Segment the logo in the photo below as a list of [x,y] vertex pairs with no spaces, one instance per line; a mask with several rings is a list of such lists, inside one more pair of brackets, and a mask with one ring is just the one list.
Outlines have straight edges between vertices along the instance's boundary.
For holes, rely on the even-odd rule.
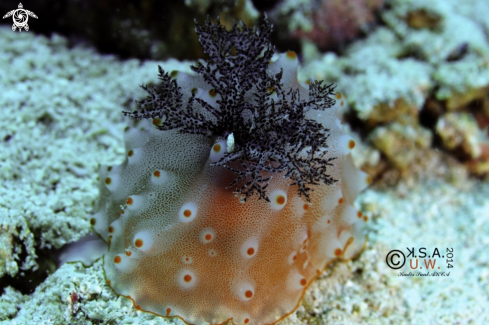
[[405,265],[406,259],[405,255],[399,250],[391,250],[386,256],[386,263],[390,268],[395,269],[399,269]]
[[409,259],[409,263],[407,266],[409,271],[408,273],[401,271],[399,272],[399,276],[449,276],[450,272],[443,271],[442,269],[448,269],[453,268],[453,248],[446,248],[445,253],[440,253],[440,249],[435,248],[428,253],[426,248],[424,247],[419,248],[417,252],[414,247],[410,248],[406,247],[407,255],[400,250],[391,250],[386,256],[386,263],[392,270],[399,270],[406,265],[407,260]]
[[3,16],[3,19],[7,18],[11,16],[12,16],[13,20],[12,31],[16,31],[18,28],[20,33],[21,32],[23,27],[27,32],[29,29],[29,27],[27,23],[28,21],[28,17],[30,16],[37,19],[39,17],[32,12],[28,10],[23,9],[23,7],[22,3],[19,3],[18,8],[9,12]]

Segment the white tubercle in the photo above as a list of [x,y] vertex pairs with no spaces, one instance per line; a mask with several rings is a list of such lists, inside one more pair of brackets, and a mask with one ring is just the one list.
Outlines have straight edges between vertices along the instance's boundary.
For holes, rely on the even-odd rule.
[[114,221],[109,225],[108,230],[109,235],[116,236],[120,235],[122,231],[119,218],[118,219]]
[[198,209],[196,204],[193,202],[186,202],[181,208],[178,215],[179,221],[186,223],[190,222],[194,220],[197,214]]
[[130,266],[131,262],[131,260],[124,254],[119,254],[114,257],[114,263],[115,267],[119,270],[125,270]]
[[133,149],[132,149],[127,152],[128,162],[130,164],[134,164],[140,161],[143,154],[142,153],[142,149],[140,148],[135,148]]
[[209,159],[210,159],[211,162],[216,162],[220,160],[224,155],[226,152],[227,148],[227,144],[225,140],[219,140],[212,146]]
[[248,301],[252,299],[253,298],[255,294],[255,290],[253,286],[250,283],[246,282],[241,282],[243,283],[239,283],[236,287],[236,292],[240,300],[244,301]]
[[194,288],[197,283],[197,279],[195,274],[192,270],[186,269],[184,269],[178,273],[178,284],[184,289],[190,289]]
[[327,186],[325,195],[321,198],[321,206],[325,213],[329,213],[334,210],[339,203],[342,196],[341,186],[339,185],[338,185]]
[[309,242],[307,240],[300,246],[299,250],[299,254],[302,254],[306,252],[308,247]]
[[237,325],[244,325],[251,324],[251,319],[249,314],[245,312],[246,313],[241,313],[241,314],[235,317],[233,317],[233,323]]
[[182,262],[185,264],[192,264],[193,262],[193,258],[191,256],[185,255],[186,256],[182,256]]
[[208,103],[210,105],[216,107],[217,105],[217,100],[220,100],[221,98],[220,94],[219,94],[214,90],[216,89],[211,89],[202,93],[202,99]]
[[141,231],[137,233],[136,233],[133,239],[133,245],[138,249],[144,252],[144,251],[148,251],[153,245],[153,238],[152,234],[148,231]]
[[128,209],[134,211],[134,210],[138,210],[141,206],[143,202],[143,200],[142,196],[138,195],[130,195],[126,200],[126,204]]
[[151,180],[153,184],[158,185],[160,185],[164,183],[168,180],[168,174],[166,171],[162,170],[155,170],[152,174],[151,176]]
[[107,227],[108,227],[106,215],[101,211],[100,211],[95,214],[94,214],[90,220],[90,223],[93,227],[95,231],[99,234],[105,239],[106,239],[107,233]]
[[257,238],[253,237],[251,237],[244,242],[240,249],[241,256],[245,258],[245,259],[249,259],[255,256],[257,253],[259,246]]
[[288,264],[291,265],[294,263],[297,258],[297,252],[295,251],[293,251],[289,254],[288,259]]
[[120,176],[116,174],[110,174],[105,178],[104,182],[108,190],[112,192],[117,189],[118,186],[120,182]]
[[351,151],[355,146],[356,145],[354,140],[349,135],[345,134],[344,134],[340,136],[339,135],[337,146],[340,152],[344,155],[345,155],[351,152]]
[[299,290],[304,289],[307,283],[307,281],[304,276],[301,275],[297,269],[293,269],[290,273],[287,280],[287,285],[290,290],[295,291]]
[[335,258],[341,255],[343,247],[341,245],[340,241],[336,238],[329,238],[327,242],[326,242],[324,246],[324,250],[327,256],[333,258]]
[[270,207],[274,210],[280,210],[286,205],[287,201],[287,195],[285,191],[281,190],[275,190],[270,193]]
[[216,235],[214,229],[210,227],[206,227],[208,228],[205,228],[200,232],[199,237],[200,241],[204,244],[210,243],[211,242],[215,239]]
[[126,248],[125,251],[125,255],[130,259],[136,259],[140,257],[140,252],[131,247],[132,248]]
[[120,165],[116,165],[108,167],[108,175],[106,176],[110,176],[116,174],[121,174],[123,170],[123,166],[122,164]]

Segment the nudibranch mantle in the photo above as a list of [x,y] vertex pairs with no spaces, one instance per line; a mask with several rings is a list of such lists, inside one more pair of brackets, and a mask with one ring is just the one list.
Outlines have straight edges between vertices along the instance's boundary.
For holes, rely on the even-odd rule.
[[106,280],[115,292],[132,299],[136,308],[165,317],[178,317],[190,324],[216,324],[231,320],[235,324],[271,324],[287,316],[297,308],[306,289],[328,264],[337,259],[348,259],[359,253],[366,241],[361,229],[368,218],[352,206],[355,198],[369,183],[369,177],[354,166],[350,153],[356,144],[344,131],[335,111],[341,102],[334,99],[334,86],[315,82],[304,84],[297,81],[297,55],[291,51],[272,58],[274,48],[268,40],[271,28],[266,19],[260,29],[252,29],[236,24],[230,32],[208,21],[197,29],[202,44],[211,59],[194,67],[195,75],[178,72],[168,74],[160,69],[161,85],[154,88],[144,87],[150,96],[139,103],[139,111],[125,114],[134,118],[125,133],[126,159],[121,165],[100,168],[100,199],[97,212],[90,221],[94,229],[110,246],[103,259]]

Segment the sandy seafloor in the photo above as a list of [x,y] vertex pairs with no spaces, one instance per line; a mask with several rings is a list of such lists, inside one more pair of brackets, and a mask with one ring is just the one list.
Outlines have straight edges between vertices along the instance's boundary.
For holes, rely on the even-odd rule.
[[[175,61],[160,62],[120,61],[114,57],[101,55],[89,47],[68,48],[66,40],[58,36],[47,38],[30,33],[15,33],[3,26],[0,30],[0,141],[0,250],[1,266],[0,275],[18,277],[40,264],[36,253],[39,248],[59,248],[90,233],[88,221],[98,194],[96,172],[98,164],[117,165],[123,160],[124,150],[122,136],[125,123],[121,111],[134,108],[132,100],[143,95],[138,85],[156,80],[157,63],[169,70],[179,69],[188,71],[188,64]],[[333,264],[309,289],[299,310],[280,324],[489,324],[489,184],[471,179],[450,183],[437,175],[423,177],[413,185],[384,188],[372,187],[361,194],[356,203],[371,219],[366,230],[368,246],[357,260]],[[104,282],[101,264],[100,259],[87,269],[80,263],[65,264],[48,277],[32,294],[23,294],[7,285],[0,299],[0,319],[5,324],[148,324],[183,323],[177,319],[167,320],[137,311],[127,299],[116,296]],[[399,271],[390,269],[386,264],[386,254],[395,248],[407,252],[406,247],[426,248],[428,253],[437,248],[443,256],[448,248],[453,249],[453,268],[447,270],[445,258],[436,259],[441,271],[450,272],[449,276],[399,276]],[[74,290],[81,296],[79,302],[71,305],[69,297]]]

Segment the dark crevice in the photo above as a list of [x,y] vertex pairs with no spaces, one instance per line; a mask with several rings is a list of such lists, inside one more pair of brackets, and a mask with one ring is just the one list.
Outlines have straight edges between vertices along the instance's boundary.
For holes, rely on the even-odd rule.
[[56,263],[53,258],[53,250],[45,248],[43,249],[38,248],[36,251],[38,267],[37,270],[21,270],[20,267],[27,257],[27,252],[24,245],[20,239],[16,237],[13,238],[15,248],[16,247],[21,247],[21,251],[18,260],[16,260],[19,266],[19,271],[17,275],[13,277],[7,274],[0,278],[0,292],[3,292],[6,287],[10,286],[17,290],[23,294],[32,294],[35,290],[48,276],[56,271],[57,267]]

